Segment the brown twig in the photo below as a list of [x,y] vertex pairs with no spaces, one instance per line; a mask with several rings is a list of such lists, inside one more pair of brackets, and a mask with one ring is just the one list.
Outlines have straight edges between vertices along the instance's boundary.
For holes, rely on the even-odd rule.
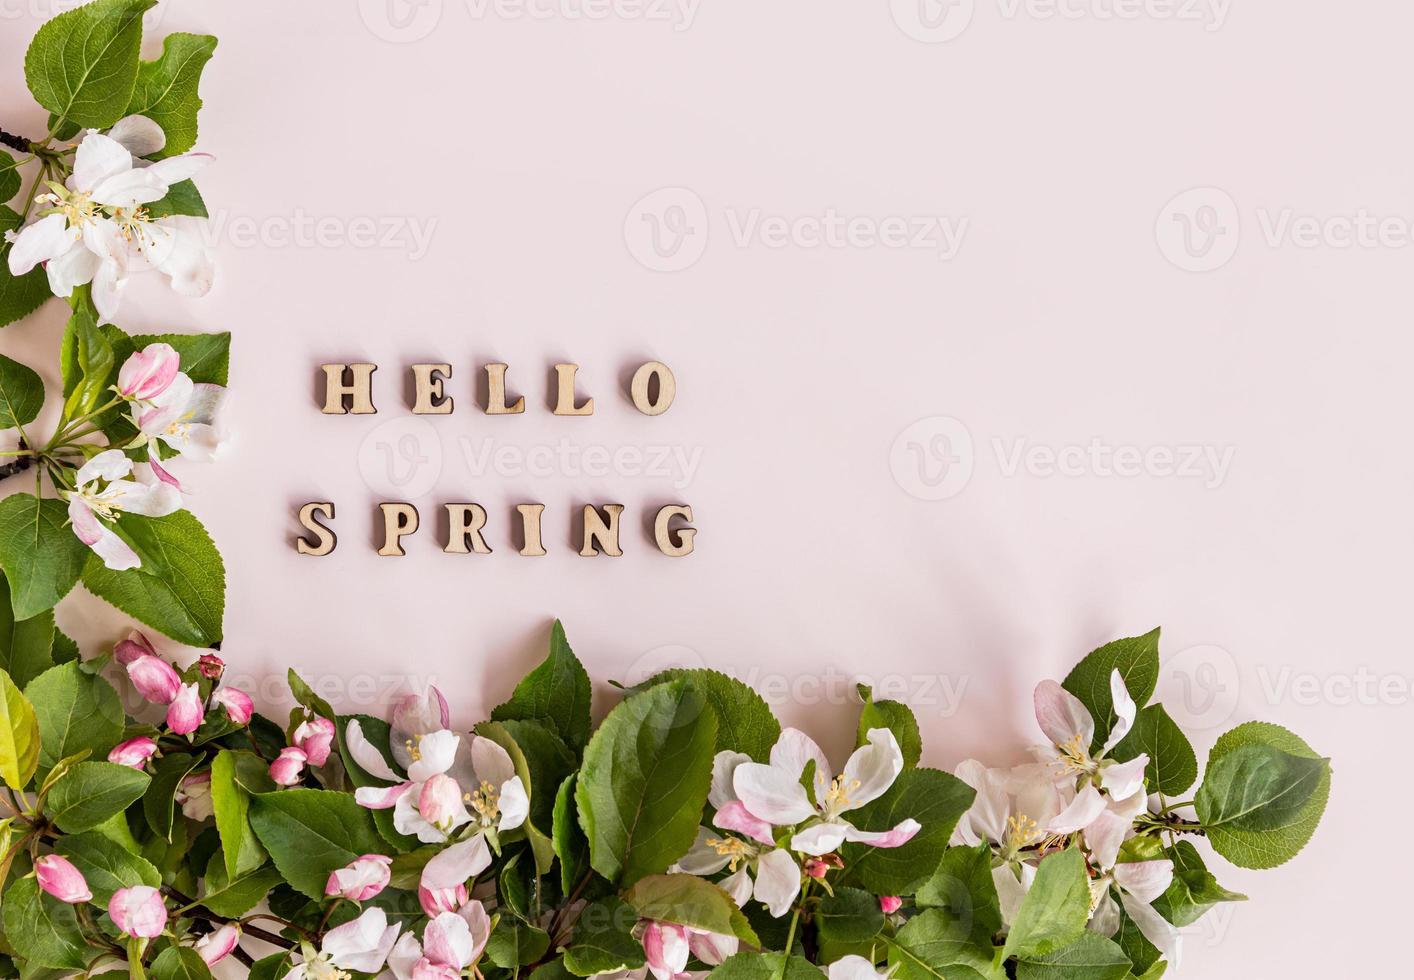
[[19,152],[26,153],[31,152],[32,141],[0,129],[0,143]]

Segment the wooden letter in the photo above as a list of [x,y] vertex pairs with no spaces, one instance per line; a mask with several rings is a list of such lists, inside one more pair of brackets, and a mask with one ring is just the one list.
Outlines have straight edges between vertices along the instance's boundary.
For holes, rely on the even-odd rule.
[[[682,527],[674,531],[669,527],[672,517],[680,516],[690,523],[693,519],[692,508],[686,505],[669,505],[661,508],[656,515],[654,525],[654,536],[658,547],[662,554],[671,557],[681,557],[692,553],[694,549],[693,540],[697,532],[693,527]],[[674,542],[674,532],[678,539]]]
[[313,539],[302,537],[296,539],[296,552],[302,555],[325,556],[333,552],[337,544],[337,538],[333,531],[325,526],[316,518],[316,514],[330,520],[334,518],[335,508],[333,502],[311,502],[302,506],[299,512],[299,519],[302,526],[313,533]]
[[384,526],[384,543],[376,553],[381,556],[404,556],[405,553],[400,544],[400,540],[403,536],[415,533],[419,526],[419,516],[415,507],[408,503],[380,503],[379,507],[382,513]]
[[[322,368],[325,376],[325,400],[322,410],[323,414],[375,414],[376,410],[371,398],[371,375],[378,367],[370,362],[349,364],[323,364]],[[347,400],[350,404],[348,408],[344,407]],[[345,375],[350,379],[347,383],[344,379]]]
[[553,414],[564,416],[587,416],[593,414],[593,398],[587,398],[581,406],[575,406],[575,381],[578,365],[561,363],[555,366],[557,377],[557,403]]
[[494,363],[485,365],[488,383],[488,394],[485,414],[492,415],[521,414],[525,411],[525,401],[523,396],[517,398],[513,405],[507,406],[506,401],[506,390],[505,386],[507,365],[503,363]]
[[472,551],[479,554],[490,554],[492,550],[484,541],[481,532],[487,521],[487,514],[483,507],[474,503],[445,504],[448,513],[449,525],[448,540],[443,552],[450,554],[466,554]]
[[[652,416],[660,415],[667,411],[675,398],[676,388],[675,378],[671,370],[663,362],[652,361],[642,364],[632,378],[630,390],[632,400],[636,408],[645,415]],[[658,382],[658,391],[656,399],[650,399],[650,387],[655,376]]]
[[625,507],[617,504],[605,504],[602,509],[608,514],[607,522],[593,505],[585,505],[583,512],[583,535],[580,555],[588,557],[600,553],[601,546],[604,554],[615,557],[622,556],[618,541],[619,533],[619,517]]
[[523,546],[519,553],[523,556],[545,556],[546,552],[542,545],[541,534],[541,516],[545,508],[543,504],[519,504],[516,509],[520,513],[523,531]]
[[443,379],[451,377],[452,372],[450,364],[413,364],[412,369],[415,380],[415,401],[412,412],[419,415],[432,414],[444,415],[453,412],[453,398],[444,395]]

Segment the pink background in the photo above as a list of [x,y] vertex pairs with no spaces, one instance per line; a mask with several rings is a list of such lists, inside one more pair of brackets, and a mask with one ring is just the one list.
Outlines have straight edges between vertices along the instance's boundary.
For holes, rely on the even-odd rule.
[[[181,471],[228,562],[227,657],[270,707],[283,703],[280,672],[296,664],[344,707],[376,710],[405,675],[445,687],[464,725],[481,718],[541,654],[556,615],[596,679],[634,679],[669,663],[708,663],[758,684],[781,714],[843,755],[857,714],[848,683],[860,672],[918,711],[928,764],[949,767],[968,755],[1010,764],[1034,737],[1029,690],[1105,640],[1164,625],[1162,695],[1203,748],[1229,725],[1257,717],[1289,725],[1335,761],[1336,789],[1324,826],[1296,864],[1260,875],[1214,866],[1253,902],[1223,909],[1192,930],[1184,975],[1321,977],[1381,968],[1410,861],[1402,841],[1411,704],[1407,628],[1410,491],[1407,290],[1414,139],[1400,112],[1414,12],[1401,5],[1235,0],[1219,25],[1206,2],[1107,19],[1113,3],[1068,3],[1073,18],[996,0],[954,6],[932,34],[913,4],[700,3],[691,21],[655,19],[681,8],[620,5],[602,19],[519,16],[475,1],[201,4],[178,0],[152,15],[156,31],[214,32],[221,44],[205,78],[201,147],[219,158],[203,178],[221,265],[209,298],[184,302],[153,280],[135,283],[122,318],[128,330],[233,330],[233,445],[219,465]],[[487,445],[514,460],[566,441],[576,449],[664,448],[699,462],[689,477],[646,474],[627,457],[601,476],[559,463],[537,476],[483,464]],[[377,417],[324,418],[314,404],[318,363],[377,361]],[[19,65],[39,15],[10,4],[0,42],[5,127],[40,132]],[[571,516],[587,501],[626,504],[622,559],[577,557]],[[54,379],[64,311],[58,302],[0,336],[0,347]],[[441,555],[440,504],[466,499],[489,508],[491,557]],[[865,246],[867,229],[936,215],[967,224],[959,249]],[[404,397],[407,364],[451,361],[454,415],[415,421]],[[700,532],[696,555],[670,560],[655,553],[643,522],[663,502],[692,504]],[[426,524],[401,560],[373,555],[374,505],[398,498],[418,503]],[[826,217],[861,219],[845,243],[739,241],[741,225]],[[337,502],[340,549],[320,561],[293,552],[294,508],[316,498]],[[650,357],[676,370],[679,400],[664,417],[641,417],[627,400],[626,375]],[[122,634],[124,618],[77,593],[59,614],[90,655]],[[505,360],[528,413],[492,419],[477,412],[473,385],[488,360]],[[555,418],[546,407],[546,377],[556,360],[577,360],[593,418]],[[1284,219],[1357,217],[1392,218],[1381,241],[1345,244],[1339,220],[1313,239],[1280,234]],[[544,502],[547,558],[519,558],[509,540],[513,504]],[[1141,457],[1138,474],[1120,475],[1075,457],[1092,445]],[[1194,452],[1229,460],[1224,472],[1180,466]],[[411,483],[389,485],[385,445]],[[1080,466],[1049,471],[1047,449]],[[436,221],[425,249],[408,231]],[[679,237],[649,238],[654,216]]]

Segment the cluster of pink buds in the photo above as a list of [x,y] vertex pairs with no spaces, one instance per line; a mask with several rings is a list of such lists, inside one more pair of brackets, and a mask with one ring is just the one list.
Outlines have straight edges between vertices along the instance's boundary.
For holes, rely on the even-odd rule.
[[270,767],[270,775],[273,781],[282,786],[292,786],[299,783],[306,765],[318,768],[326,763],[331,752],[336,731],[334,721],[310,713],[291,735],[292,745],[282,750]]
[[[166,726],[173,734],[190,735],[204,723],[208,706],[203,700],[198,682],[183,683],[181,676],[168,662],[161,658],[147,637],[138,631],[132,631],[126,639],[115,645],[114,654],[141,696],[150,703],[167,705]],[[238,689],[228,686],[217,689],[210,697],[210,709],[222,708],[231,722],[238,725],[247,725],[253,712],[253,702],[249,695]],[[125,750],[118,759],[110,756],[111,761],[140,768],[155,750],[155,746],[144,755],[145,747],[138,744],[141,740],[133,739],[113,751]],[[219,680],[224,670],[224,662],[218,655],[203,654],[198,663],[198,672],[207,679]]]

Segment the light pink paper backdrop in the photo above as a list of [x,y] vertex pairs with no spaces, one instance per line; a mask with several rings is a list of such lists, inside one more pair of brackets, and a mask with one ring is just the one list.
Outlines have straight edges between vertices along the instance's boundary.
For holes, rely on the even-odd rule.
[[[634,679],[661,665],[705,662],[757,683],[782,715],[843,754],[856,716],[848,682],[862,672],[919,712],[929,764],[950,767],[968,754],[1011,763],[1035,737],[1029,690],[1103,641],[1164,625],[1162,694],[1204,747],[1229,725],[1257,717],[1289,725],[1336,761],[1335,797],[1315,841],[1294,865],[1259,875],[1215,866],[1224,883],[1252,895],[1191,931],[1187,977],[1322,977],[1380,970],[1408,873],[1409,605],[1409,261],[1392,223],[1381,240],[1345,246],[1339,221],[1308,241],[1286,231],[1294,218],[1414,218],[1413,137],[1402,112],[1414,12],[1400,5],[1264,0],[1168,8],[1070,4],[1076,18],[994,0],[956,4],[930,29],[913,4],[729,3],[614,9],[604,19],[520,16],[475,2],[205,3],[168,2],[155,27],[220,35],[205,81],[201,147],[220,159],[200,181],[217,225],[220,283],[208,299],[186,303],[151,281],[136,284],[122,319],[130,330],[233,330],[234,444],[220,465],[182,471],[227,560],[227,658],[274,707],[284,666],[298,665],[343,705],[373,710],[404,673],[442,684],[466,725],[483,716],[542,653],[555,615],[596,678]],[[662,447],[698,461],[691,478],[638,473],[628,459],[602,477],[557,464],[540,476],[480,464],[488,445],[516,458],[565,441],[578,448]],[[314,406],[316,364],[358,358],[379,362],[376,418],[324,418]],[[44,123],[24,92],[20,58],[39,16],[7,5],[0,37],[5,127],[35,133]],[[624,558],[582,560],[571,549],[571,514],[588,501],[625,503]],[[442,556],[436,511],[453,500],[478,500],[491,511],[491,557]],[[402,393],[408,363],[452,361],[455,415],[413,422]],[[842,244],[739,242],[742,227],[830,215],[863,219]],[[662,418],[640,417],[626,400],[626,375],[645,358],[668,361],[679,380],[678,403]],[[657,556],[643,526],[654,507],[679,500],[695,508],[699,550],[685,561]],[[293,508],[311,499],[336,500],[341,547],[329,560],[295,556]],[[928,215],[967,225],[959,249],[864,246],[864,233],[894,216],[912,231]],[[373,556],[375,502],[409,496],[426,522],[400,561]],[[0,336],[4,353],[53,366],[65,312],[58,302]],[[470,388],[486,360],[505,360],[529,411],[511,419],[478,415]],[[92,652],[121,634],[124,618],[82,595],[62,606],[60,620]],[[550,365],[577,360],[595,417],[555,419],[544,404]],[[546,559],[514,555],[508,513],[521,500],[546,503]],[[1108,475],[1075,455],[1091,446],[1152,451],[1138,476]],[[1017,444],[1059,452],[1082,473],[1047,472],[1044,456],[1012,467]],[[1229,461],[1224,472],[1172,473],[1192,451]],[[393,240],[367,242],[366,217],[402,223]],[[388,488],[383,444],[416,483]],[[425,248],[408,230],[436,222]]]

